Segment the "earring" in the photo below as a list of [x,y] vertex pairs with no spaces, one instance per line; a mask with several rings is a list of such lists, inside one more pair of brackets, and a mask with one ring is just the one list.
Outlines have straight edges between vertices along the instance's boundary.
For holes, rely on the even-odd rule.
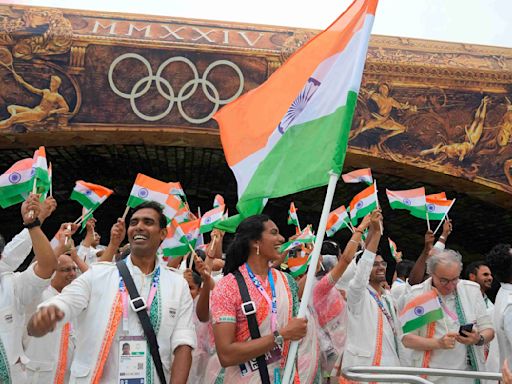
[[260,251],[259,244],[257,246],[257,255],[260,255]]

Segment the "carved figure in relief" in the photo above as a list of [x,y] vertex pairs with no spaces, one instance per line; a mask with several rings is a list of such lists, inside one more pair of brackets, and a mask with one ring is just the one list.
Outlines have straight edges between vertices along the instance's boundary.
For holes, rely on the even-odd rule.
[[16,124],[22,124],[29,127],[45,121],[51,118],[56,118],[58,126],[67,126],[69,107],[63,96],[58,93],[61,82],[60,76],[51,76],[49,89],[38,89],[27,82],[17,73],[13,72],[14,77],[18,83],[29,91],[42,97],[40,104],[32,108],[27,106],[9,105],[7,110],[11,116],[7,119],[0,121],[0,129],[7,129]]
[[497,136],[497,142],[500,147],[506,147],[510,141],[512,134],[512,104],[510,100],[506,97],[505,98],[507,105],[507,109],[505,113],[502,118],[502,122],[499,127],[499,130]]
[[420,152],[421,156],[432,154],[437,155],[443,153],[449,158],[458,158],[459,161],[463,161],[465,157],[471,153],[481,137],[483,132],[485,119],[487,111],[487,105],[490,99],[486,96],[482,98],[480,105],[475,113],[475,116],[469,128],[464,127],[467,140],[461,143],[457,143],[447,144],[439,143],[431,149],[424,150]]
[[[388,84],[382,82],[377,91],[366,92],[365,99],[374,101],[377,105],[378,109],[378,113],[373,112],[370,120],[366,121],[362,118],[357,129],[351,132],[351,140],[367,130],[378,128],[381,128],[390,132],[379,139],[379,146],[392,137],[403,133],[407,131],[407,127],[398,122],[391,116],[391,112],[395,109],[403,111],[406,110],[413,112],[417,112],[417,107],[408,103],[401,103],[389,95],[390,88]],[[365,92],[363,88],[361,92]]]

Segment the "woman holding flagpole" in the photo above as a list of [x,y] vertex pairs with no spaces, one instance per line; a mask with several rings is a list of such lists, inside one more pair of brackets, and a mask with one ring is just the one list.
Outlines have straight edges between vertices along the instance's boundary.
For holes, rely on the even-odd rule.
[[[236,235],[226,254],[226,263],[223,271],[225,277],[216,285],[211,298],[211,311],[216,348],[221,365],[225,368],[224,383],[274,383],[281,375],[281,370],[285,365],[289,341],[302,339],[307,333],[307,320],[295,318],[298,308],[297,285],[291,276],[270,267],[270,263],[280,258],[279,249],[284,240],[274,222],[264,215],[256,215],[246,219],[238,226]],[[252,316],[257,322],[257,327],[249,326]],[[254,337],[254,327],[259,333],[261,337]],[[263,363],[259,369],[256,360]],[[310,364],[317,366],[317,360]]]

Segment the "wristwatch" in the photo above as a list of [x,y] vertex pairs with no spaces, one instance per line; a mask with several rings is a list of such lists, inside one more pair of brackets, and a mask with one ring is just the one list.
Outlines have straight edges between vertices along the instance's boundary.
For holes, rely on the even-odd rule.
[[480,334],[480,336],[479,341],[474,345],[478,346],[482,346],[485,342],[485,341],[484,337]]
[[274,340],[274,344],[276,344],[282,351],[284,344],[284,339],[282,335],[281,335],[277,330],[273,332]]
[[23,224],[24,228],[30,229],[39,226],[41,226],[41,222],[40,222],[39,218],[36,217],[36,218],[33,222],[25,224],[24,222]]

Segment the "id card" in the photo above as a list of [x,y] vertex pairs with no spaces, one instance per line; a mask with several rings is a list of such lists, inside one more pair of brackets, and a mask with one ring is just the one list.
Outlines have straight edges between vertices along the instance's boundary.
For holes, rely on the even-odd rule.
[[[240,371],[242,376],[245,376],[253,372],[258,370],[258,365],[256,359],[253,359],[249,361],[239,365]],[[265,354],[265,359],[268,366],[280,360],[281,358],[281,350],[277,345],[273,349]]]
[[147,344],[145,338],[142,336],[124,336],[119,338],[119,365],[118,384],[144,384],[146,381],[146,348]]

